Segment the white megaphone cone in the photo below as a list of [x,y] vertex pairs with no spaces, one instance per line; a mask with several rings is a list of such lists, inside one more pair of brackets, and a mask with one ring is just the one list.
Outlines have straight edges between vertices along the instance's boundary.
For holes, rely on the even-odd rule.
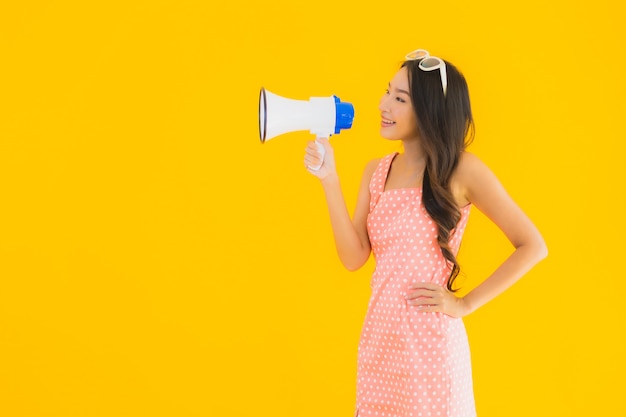
[[[261,88],[259,102],[259,130],[261,143],[283,134],[295,131],[308,130],[318,138],[328,138],[333,134],[338,134],[343,129],[351,128],[354,116],[354,109],[351,103],[342,103],[337,96],[323,97],[311,97],[308,101],[289,99],[282,97]],[[323,161],[325,151],[321,143],[317,143]],[[321,163],[316,167],[309,167],[314,170],[321,168]]]

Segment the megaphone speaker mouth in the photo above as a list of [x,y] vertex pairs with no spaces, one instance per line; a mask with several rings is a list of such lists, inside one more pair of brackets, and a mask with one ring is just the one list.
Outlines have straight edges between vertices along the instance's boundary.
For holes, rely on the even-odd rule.
[[266,139],[267,129],[267,102],[265,90],[262,86],[260,91],[259,104],[259,131],[260,141],[263,145]]
[[319,97],[311,97],[307,100],[296,100],[279,96],[261,86],[259,98],[259,137],[262,144],[280,135],[290,132],[306,130],[318,137],[329,137],[333,134],[338,134],[343,129],[347,129],[351,127],[354,114],[352,103],[342,103],[337,96]]

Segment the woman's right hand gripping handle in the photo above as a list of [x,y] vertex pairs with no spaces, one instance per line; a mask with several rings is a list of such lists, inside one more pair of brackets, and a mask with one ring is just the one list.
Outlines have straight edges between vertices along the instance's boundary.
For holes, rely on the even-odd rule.
[[318,138],[314,141],[308,142],[305,155],[304,162],[305,166],[309,172],[321,180],[336,175],[334,152],[329,142],[329,138]]

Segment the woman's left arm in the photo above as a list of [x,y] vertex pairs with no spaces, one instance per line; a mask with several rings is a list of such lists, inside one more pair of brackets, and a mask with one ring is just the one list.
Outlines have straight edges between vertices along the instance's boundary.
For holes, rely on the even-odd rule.
[[457,178],[467,200],[488,217],[504,234],[515,248],[514,252],[486,279],[463,298],[464,309],[464,316],[476,310],[503,292],[518,280],[540,261],[547,256],[547,247],[542,236],[534,224],[509,195],[491,170],[476,156],[466,151],[460,161]]
[[416,285],[411,289],[415,290],[409,297],[410,303],[426,311],[439,311],[455,317],[461,317],[471,313],[499,295],[511,286],[547,255],[547,248],[543,238],[534,224],[509,195],[492,171],[476,156],[466,152],[462,157],[452,180],[453,192],[459,197],[471,203],[491,220],[504,234],[515,248],[514,252],[485,280],[462,298],[458,298],[445,288],[426,283]]

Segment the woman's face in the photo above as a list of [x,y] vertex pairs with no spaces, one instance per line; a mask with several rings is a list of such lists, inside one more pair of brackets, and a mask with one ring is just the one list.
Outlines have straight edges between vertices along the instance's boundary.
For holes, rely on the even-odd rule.
[[399,70],[391,81],[385,95],[381,98],[379,106],[382,118],[380,131],[382,137],[391,140],[409,140],[417,137],[417,119],[414,112],[410,96],[407,69],[403,67]]

